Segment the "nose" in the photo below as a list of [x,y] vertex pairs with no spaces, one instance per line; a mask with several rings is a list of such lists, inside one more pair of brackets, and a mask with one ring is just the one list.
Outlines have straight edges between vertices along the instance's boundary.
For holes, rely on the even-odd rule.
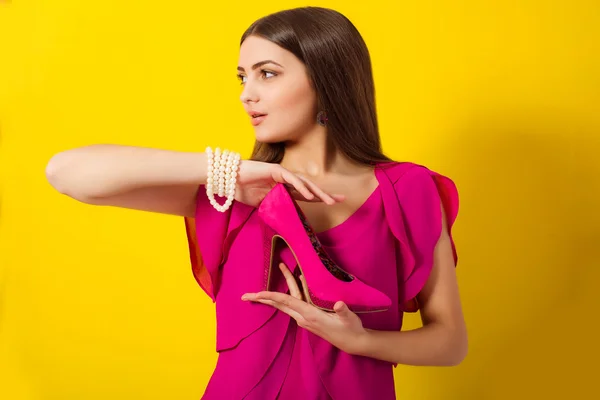
[[240,99],[243,103],[254,102],[258,101],[258,96],[257,92],[254,88],[253,85],[249,84],[249,81],[245,81],[247,82],[243,85],[244,88],[240,97]]

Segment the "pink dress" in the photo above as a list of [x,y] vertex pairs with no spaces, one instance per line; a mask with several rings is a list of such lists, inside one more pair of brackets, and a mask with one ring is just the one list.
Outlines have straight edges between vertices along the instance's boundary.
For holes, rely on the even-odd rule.
[[[269,260],[264,258],[261,225],[255,208],[236,202],[225,214],[213,210],[202,186],[199,191],[195,218],[185,218],[194,278],[216,304],[217,332],[216,349],[219,355],[216,367],[202,398],[206,400],[267,400],[276,399],[391,400],[395,398],[393,363],[365,357],[353,356],[338,349],[323,339],[297,326],[294,319],[270,306],[240,300],[244,293],[264,290],[264,274]],[[458,192],[452,180],[421,165],[405,162],[376,164],[375,172],[379,185],[360,208],[344,222],[318,235],[330,257],[347,271],[357,276],[364,282],[382,291],[395,301],[387,312],[359,315],[365,328],[398,331],[402,326],[403,313],[418,310],[415,297],[425,284],[433,265],[433,252],[441,231],[441,204],[445,211],[450,229],[458,214]],[[293,272],[297,264],[289,249],[283,249],[279,256]],[[456,249],[452,240],[455,264],[457,260]]]

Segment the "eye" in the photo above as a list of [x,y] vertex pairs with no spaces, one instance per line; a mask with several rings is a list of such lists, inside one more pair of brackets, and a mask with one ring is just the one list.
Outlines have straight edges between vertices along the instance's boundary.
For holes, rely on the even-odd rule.
[[[262,75],[267,79],[269,79],[273,77],[277,76],[277,74],[271,71],[263,70],[261,70]],[[270,77],[266,76],[267,74],[271,74],[272,76]]]
[[[261,70],[261,76],[265,78],[266,79],[270,79],[278,75],[277,73],[271,71],[265,70]],[[237,78],[240,82],[241,86],[245,84],[247,80],[247,77],[241,74],[237,74]]]

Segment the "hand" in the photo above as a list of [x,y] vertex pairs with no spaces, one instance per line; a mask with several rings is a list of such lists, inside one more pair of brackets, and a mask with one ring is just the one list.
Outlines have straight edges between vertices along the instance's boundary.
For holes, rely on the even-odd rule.
[[[326,312],[306,302],[294,277],[285,264],[281,263],[279,266],[285,277],[290,293],[289,295],[284,293],[267,291],[256,293],[247,293],[242,296],[242,300],[256,302],[272,306],[294,318],[299,326],[319,336],[338,348],[350,354],[358,355],[362,353],[369,334],[363,326],[359,317],[349,309],[345,303],[338,301],[334,306],[334,313]],[[299,276],[301,283],[306,288],[306,283],[303,276]]]
[[297,200],[304,201],[319,202],[321,201],[331,205],[344,200],[344,195],[327,194],[315,184],[306,178],[300,176],[289,171],[278,164],[262,162],[250,160],[242,160],[241,162],[236,184],[236,191],[235,200],[252,206],[257,207],[273,187],[278,183],[282,183],[291,188],[290,193]]

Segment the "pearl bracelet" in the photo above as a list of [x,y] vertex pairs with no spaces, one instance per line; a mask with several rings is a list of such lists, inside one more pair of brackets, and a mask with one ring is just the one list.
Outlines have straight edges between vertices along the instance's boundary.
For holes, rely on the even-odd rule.
[[[228,150],[221,151],[219,147],[215,148],[214,155],[211,147],[207,147],[206,150],[208,166],[207,167],[207,173],[206,194],[211,204],[217,211],[224,212],[228,210],[233,202],[235,194],[237,174],[240,162],[240,153],[232,152]],[[227,196],[226,202],[222,205],[217,202],[214,196],[216,194],[221,197]]]

